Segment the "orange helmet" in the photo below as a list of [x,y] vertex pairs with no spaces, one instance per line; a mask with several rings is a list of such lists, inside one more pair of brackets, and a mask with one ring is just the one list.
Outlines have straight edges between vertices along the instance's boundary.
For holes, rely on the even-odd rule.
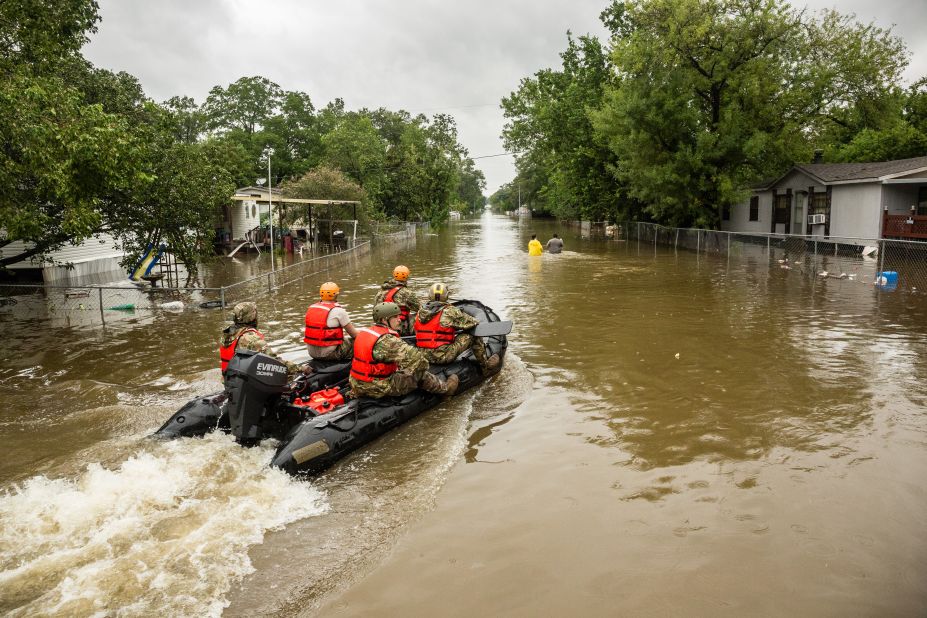
[[407,281],[410,274],[410,269],[403,265],[399,265],[394,268],[393,273],[393,278],[397,281]]
[[320,288],[320,298],[324,301],[333,301],[340,292],[339,286],[335,283],[330,281],[322,284]]

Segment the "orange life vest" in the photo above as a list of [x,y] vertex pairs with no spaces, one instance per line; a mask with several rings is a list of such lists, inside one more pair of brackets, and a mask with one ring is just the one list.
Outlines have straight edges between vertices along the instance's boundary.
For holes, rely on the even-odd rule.
[[396,286],[388,291],[384,297],[383,302],[392,302],[398,304],[400,311],[400,316],[403,322],[406,322],[410,313],[409,308],[405,305],[396,303],[394,299],[397,293],[403,286]]
[[369,327],[359,329],[354,340],[354,354],[350,373],[351,377],[363,382],[371,382],[375,379],[382,379],[388,377],[397,371],[398,367],[397,363],[385,363],[375,361],[373,357],[373,349],[379,339],[385,336],[398,336],[397,332],[380,325],[374,325]]
[[340,345],[344,340],[343,327],[328,327],[327,322],[331,310],[342,305],[329,301],[322,301],[309,306],[305,316],[305,324],[304,343],[315,346],[324,347]]
[[240,338],[247,332],[255,332],[263,340],[263,336],[259,331],[254,328],[245,328],[236,336],[232,342],[225,346],[220,346],[220,366],[222,374],[225,374],[229,362],[234,356]]
[[416,316],[414,326],[417,347],[432,349],[440,347],[453,342],[456,336],[456,328],[450,327],[440,325],[440,319],[443,314],[444,307],[431,318],[431,319],[424,323]]

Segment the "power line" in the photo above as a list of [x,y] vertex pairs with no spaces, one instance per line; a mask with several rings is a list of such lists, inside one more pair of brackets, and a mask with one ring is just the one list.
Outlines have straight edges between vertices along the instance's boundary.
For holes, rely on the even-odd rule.
[[521,151],[519,152],[509,152],[497,154],[489,155],[478,156],[468,157],[473,160],[480,159],[497,157],[506,156],[510,156],[522,154],[526,151]]

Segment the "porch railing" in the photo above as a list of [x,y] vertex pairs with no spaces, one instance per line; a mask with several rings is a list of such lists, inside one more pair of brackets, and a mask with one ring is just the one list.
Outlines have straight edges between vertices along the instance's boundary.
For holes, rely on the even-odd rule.
[[886,214],[883,218],[882,237],[887,238],[912,239],[927,239],[927,215],[890,215]]

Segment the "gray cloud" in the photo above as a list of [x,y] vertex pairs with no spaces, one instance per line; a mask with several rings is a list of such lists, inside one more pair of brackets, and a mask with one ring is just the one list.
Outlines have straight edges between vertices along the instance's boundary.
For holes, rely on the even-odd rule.
[[[129,72],[139,78],[149,96],[161,101],[176,95],[190,95],[201,103],[214,85],[226,85],[245,75],[263,75],[286,89],[308,92],[317,108],[340,96],[349,108],[382,107],[434,114],[442,111],[456,117],[461,141],[474,157],[504,152],[499,136],[505,120],[498,106],[501,98],[518,87],[519,80],[543,68],[559,66],[559,54],[566,46],[566,33],[606,35],[597,17],[606,5],[606,0],[474,0],[464,3],[429,0],[343,0],[337,3],[308,0],[201,0],[145,2],[138,0],[100,0],[102,24],[84,51],[87,58],[101,67]],[[908,80],[927,74],[927,45],[921,41],[927,20],[927,2],[841,0],[838,9],[887,27],[897,22],[896,33],[904,37],[915,57],[907,73]],[[486,177],[490,193],[515,175],[511,156],[477,160]],[[825,1],[809,2],[813,11],[830,5]]]

